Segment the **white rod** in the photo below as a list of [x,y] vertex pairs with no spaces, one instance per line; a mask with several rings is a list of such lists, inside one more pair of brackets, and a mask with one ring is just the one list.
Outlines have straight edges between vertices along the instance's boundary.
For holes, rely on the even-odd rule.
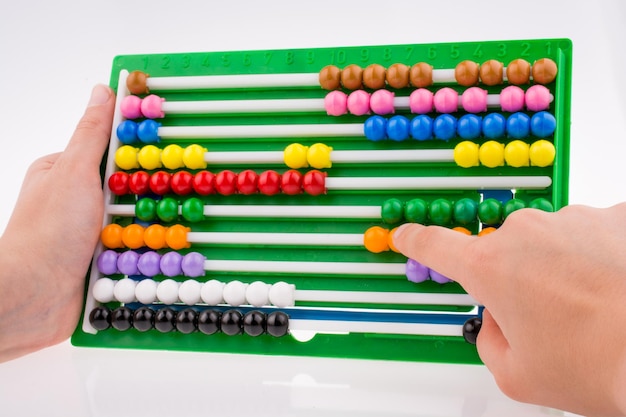
[[171,126],[167,127],[163,126],[159,127],[157,131],[158,136],[163,139],[188,139],[237,138],[278,138],[301,137],[348,137],[363,136],[363,124],[309,124],[305,125],[295,124],[271,125],[252,125],[210,126]]
[[278,99],[256,100],[225,100],[203,101],[166,101],[162,103],[162,110],[166,115],[183,114],[223,114],[227,113],[284,112],[325,112],[324,99]]
[[263,233],[241,232],[188,232],[187,237],[188,243],[235,244],[288,245],[335,246],[363,246],[363,234],[323,233]]
[[[317,320],[289,319],[289,332],[335,333],[367,333],[390,334],[419,335],[446,336],[463,336],[462,326],[449,324],[408,323],[357,321]],[[294,338],[299,339],[299,335],[293,334]]]
[[326,189],[331,190],[420,190],[467,189],[487,190],[494,189],[544,189],[550,186],[552,182],[551,178],[547,176],[482,176],[478,177],[351,177],[347,178],[337,177],[326,177]]
[[308,86],[315,87],[319,87],[319,73],[301,73],[299,74],[245,74],[223,75],[198,76],[156,77],[148,77],[147,82],[147,86],[151,91],[174,90],[182,89],[186,90],[197,89],[219,89],[242,88],[286,87],[304,87]]
[[337,291],[315,290],[299,290],[295,289],[295,301],[335,302],[338,303],[376,303],[380,304],[427,305],[443,305],[474,306],[479,305],[477,301],[467,294],[444,294],[422,293],[400,292],[381,292],[359,291]]
[[406,263],[378,263],[356,262],[317,262],[295,261],[262,261],[254,260],[250,261],[244,260],[206,260],[204,266],[205,270],[211,272],[221,271],[222,272],[259,272],[282,273],[323,274],[369,275],[396,275],[405,276]]

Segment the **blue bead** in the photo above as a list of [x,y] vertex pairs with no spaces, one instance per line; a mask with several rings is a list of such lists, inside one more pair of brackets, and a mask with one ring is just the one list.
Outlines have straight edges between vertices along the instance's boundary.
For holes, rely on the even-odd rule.
[[531,117],[530,124],[530,128],[533,135],[539,137],[546,137],[550,136],[554,133],[556,126],[556,121],[555,117],[551,114],[545,111],[542,111],[535,114]]
[[137,132],[140,141],[144,143],[157,143],[161,140],[158,135],[158,128],[162,125],[154,120],[149,119],[143,121],[138,125]]
[[505,133],[506,125],[506,118],[502,114],[496,113],[491,113],[484,117],[483,121],[482,126],[483,135],[487,138],[493,139],[498,138],[504,137]]
[[530,130],[530,117],[524,113],[518,112],[510,115],[507,120],[507,124],[506,129],[508,136],[512,138],[519,139],[528,137]]
[[386,129],[387,121],[384,117],[377,115],[368,118],[364,123],[364,134],[366,138],[372,141],[380,141],[386,139]]
[[387,122],[386,130],[388,138],[395,141],[403,141],[409,138],[410,122],[408,118],[400,115],[392,116]]
[[121,123],[117,126],[116,132],[118,139],[124,144],[129,145],[137,142],[138,140],[137,132],[138,126],[136,122],[130,120],[126,120]]
[[435,118],[433,127],[433,131],[435,138],[442,140],[447,141],[455,137],[457,128],[457,121],[455,117],[451,115],[447,114],[443,114]]
[[457,132],[459,136],[463,139],[470,140],[480,137],[482,130],[482,121],[481,117],[474,114],[466,114],[458,120],[457,128]]
[[433,135],[433,120],[430,116],[424,115],[420,115],[412,119],[410,127],[410,132],[412,137],[417,140],[422,141],[432,139]]

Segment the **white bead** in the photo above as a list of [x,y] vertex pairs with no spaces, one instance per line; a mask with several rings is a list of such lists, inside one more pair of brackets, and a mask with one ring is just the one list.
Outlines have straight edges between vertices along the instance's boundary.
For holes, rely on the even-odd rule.
[[210,280],[203,284],[200,293],[202,301],[207,304],[212,306],[217,305],[223,303],[223,291],[225,284],[217,280]]
[[226,284],[223,291],[223,297],[225,302],[230,305],[235,307],[242,305],[246,303],[246,291],[248,285],[236,280]]
[[185,281],[180,285],[178,295],[180,300],[184,303],[191,306],[196,304],[200,301],[200,297],[201,285],[198,281],[191,279]]
[[179,283],[172,279],[166,279],[158,284],[156,293],[159,300],[165,304],[168,305],[176,303],[178,300],[178,295]]
[[138,301],[143,304],[151,304],[155,302],[157,297],[157,282],[151,279],[144,279],[138,283],[135,289],[135,295]]
[[135,289],[137,282],[129,278],[123,278],[115,283],[113,294],[114,292],[115,299],[122,303],[130,303],[135,301]]
[[94,285],[92,291],[93,298],[97,301],[101,303],[106,303],[110,302],[114,300],[114,289],[115,283],[111,278],[105,277],[97,280]]
[[269,294],[269,300],[271,304],[277,307],[289,307],[295,305],[295,285],[284,282],[277,282],[270,287]]
[[247,289],[245,294],[247,303],[255,307],[261,307],[269,304],[269,293],[270,285],[260,281],[257,281],[250,284]]

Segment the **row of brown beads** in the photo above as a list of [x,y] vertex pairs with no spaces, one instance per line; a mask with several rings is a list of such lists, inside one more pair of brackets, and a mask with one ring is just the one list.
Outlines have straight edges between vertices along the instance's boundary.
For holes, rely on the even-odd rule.
[[[539,84],[548,84],[555,80],[557,69],[556,62],[548,58],[543,58],[538,60],[531,66],[529,62],[523,59],[516,59],[510,62],[506,69],[506,74],[507,80],[510,84],[521,85],[530,83],[530,79],[531,73],[533,82]],[[480,65],[474,61],[466,60],[458,64],[455,69],[455,78],[458,84],[467,87],[476,85],[480,82],[486,85],[491,86],[503,84],[504,64],[496,60],[489,60]]]

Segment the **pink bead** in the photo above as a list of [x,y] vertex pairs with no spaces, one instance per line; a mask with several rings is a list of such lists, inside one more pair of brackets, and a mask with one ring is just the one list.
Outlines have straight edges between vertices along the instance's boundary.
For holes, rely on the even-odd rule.
[[328,115],[333,116],[339,116],[343,115],[347,113],[347,95],[343,92],[338,90],[334,90],[329,93],[325,96],[324,103],[325,109]]
[[448,87],[444,87],[437,91],[434,95],[433,100],[434,106],[436,111],[440,113],[452,113],[458,111],[458,93],[453,89]]
[[548,88],[543,85],[536,84],[532,86],[526,91],[525,98],[526,106],[528,110],[533,111],[542,111],[548,109],[553,98]]
[[415,114],[425,114],[433,111],[433,98],[434,94],[429,90],[425,88],[419,88],[412,92],[409,98],[409,104],[411,112]]
[[394,99],[395,95],[393,92],[383,89],[374,92],[371,96],[370,103],[370,107],[372,111],[376,114],[381,115],[393,114],[395,110],[394,107]]
[[356,90],[348,95],[347,102],[347,106],[348,110],[351,114],[359,116],[367,114],[370,112],[370,94],[363,90]]
[[517,112],[523,110],[525,103],[525,98],[524,91],[519,86],[512,85],[503,89],[500,94],[500,105],[502,110],[506,112]]
[[120,106],[120,109],[123,116],[128,119],[134,119],[142,117],[141,108],[142,99],[137,96],[131,95],[124,98]]
[[162,103],[166,100],[156,95],[149,95],[142,100],[141,107],[141,111],[145,117],[150,119],[157,118],[161,118],[165,115],[162,110]]
[[487,91],[481,88],[477,87],[471,87],[464,91],[461,97],[461,103],[464,110],[470,113],[476,113],[483,112],[487,110]]

